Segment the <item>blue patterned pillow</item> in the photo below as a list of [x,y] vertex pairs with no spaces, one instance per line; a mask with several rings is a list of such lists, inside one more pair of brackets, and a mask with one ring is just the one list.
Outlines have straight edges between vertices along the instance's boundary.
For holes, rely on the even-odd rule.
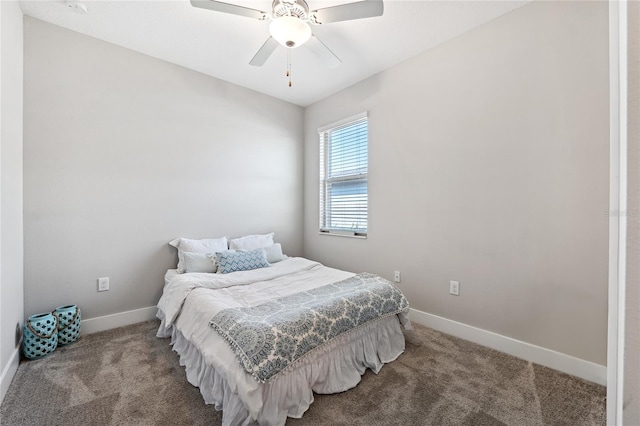
[[243,252],[217,252],[216,254],[218,269],[218,273],[224,274],[239,271],[251,270],[270,266],[267,261],[264,249],[259,249]]

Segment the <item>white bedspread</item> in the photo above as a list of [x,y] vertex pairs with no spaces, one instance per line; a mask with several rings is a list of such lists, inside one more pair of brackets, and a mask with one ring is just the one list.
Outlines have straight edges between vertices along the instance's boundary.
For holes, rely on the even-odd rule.
[[[323,266],[304,258],[291,258],[266,268],[227,274],[214,274],[200,273],[167,275],[167,283],[158,305],[161,322],[158,337],[171,337],[174,348],[181,356],[181,364],[186,366],[188,380],[200,389],[205,401],[223,410],[223,425],[258,423],[268,425],[284,424],[286,417],[300,417],[313,401],[313,393],[332,393],[344,391],[355,386],[367,367],[378,373],[384,363],[392,361],[404,351],[404,339],[397,316],[389,317],[372,323],[352,333],[340,336],[320,351],[302,360],[297,366],[270,383],[260,384],[241,367],[234,354],[219,334],[209,327],[208,322],[217,312],[225,308],[254,306],[271,299],[286,296],[348,278],[355,274]],[[408,317],[404,315],[400,318],[405,327],[410,328]]]

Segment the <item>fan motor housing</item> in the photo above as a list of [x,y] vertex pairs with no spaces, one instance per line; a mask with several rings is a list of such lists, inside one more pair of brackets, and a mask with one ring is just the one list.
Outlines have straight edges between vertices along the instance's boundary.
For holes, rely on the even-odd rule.
[[285,16],[291,16],[296,17],[302,20],[308,20],[309,9],[308,5],[305,0],[274,0],[272,5],[273,9],[273,17],[275,18]]

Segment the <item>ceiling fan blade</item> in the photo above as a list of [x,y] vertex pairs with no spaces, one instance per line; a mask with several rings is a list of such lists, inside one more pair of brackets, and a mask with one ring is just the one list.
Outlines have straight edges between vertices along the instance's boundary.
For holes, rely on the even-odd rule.
[[258,51],[254,56],[250,62],[250,65],[257,66],[262,66],[266,61],[272,54],[279,45],[279,44],[273,37],[269,37]]
[[366,0],[357,2],[340,5],[312,11],[312,13],[315,17],[316,23],[323,24],[357,19],[380,16],[383,14],[384,8],[382,0]]
[[267,13],[257,10],[213,0],[190,0],[192,6],[194,7],[206,9],[214,11],[248,17],[263,20],[267,19]]
[[313,34],[308,43],[308,45],[312,52],[324,63],[331,69],[335,68],[341,64],[340,60],[327,46],[314,35]]

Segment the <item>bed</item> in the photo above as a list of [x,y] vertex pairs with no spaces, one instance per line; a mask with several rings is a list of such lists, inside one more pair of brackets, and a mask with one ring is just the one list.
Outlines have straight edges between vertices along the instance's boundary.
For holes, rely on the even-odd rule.
[[199,388],[205,402],[223,411],[223,425],[283,425],[288,417],[300,418],[314,400],[313,392],[321,394],[342,392],[357,386],[367,367],[377,374],[384,364],[393,361],[404,351],[405,343],[402,328],[410,329],[408,309],[363,323],[354,329],[336,336],[302,356],[268,379],[250,372],[241,362],[237,351],[211,322],[226,312],[264,306],[265,302],[288,300],[304,292],[320,292],[336,283],[342,283],[357,278],[356,274],[327,267],[307,259],[294,257],[273,264],[269,267],[226,274],[206,273],[179,273],[175,270],[167,270],[163,294],[158,304],[158,318],[162,321],[156,336],[171,339],[171,344],[180,357],[180,363],[185,367],[188,382]]

